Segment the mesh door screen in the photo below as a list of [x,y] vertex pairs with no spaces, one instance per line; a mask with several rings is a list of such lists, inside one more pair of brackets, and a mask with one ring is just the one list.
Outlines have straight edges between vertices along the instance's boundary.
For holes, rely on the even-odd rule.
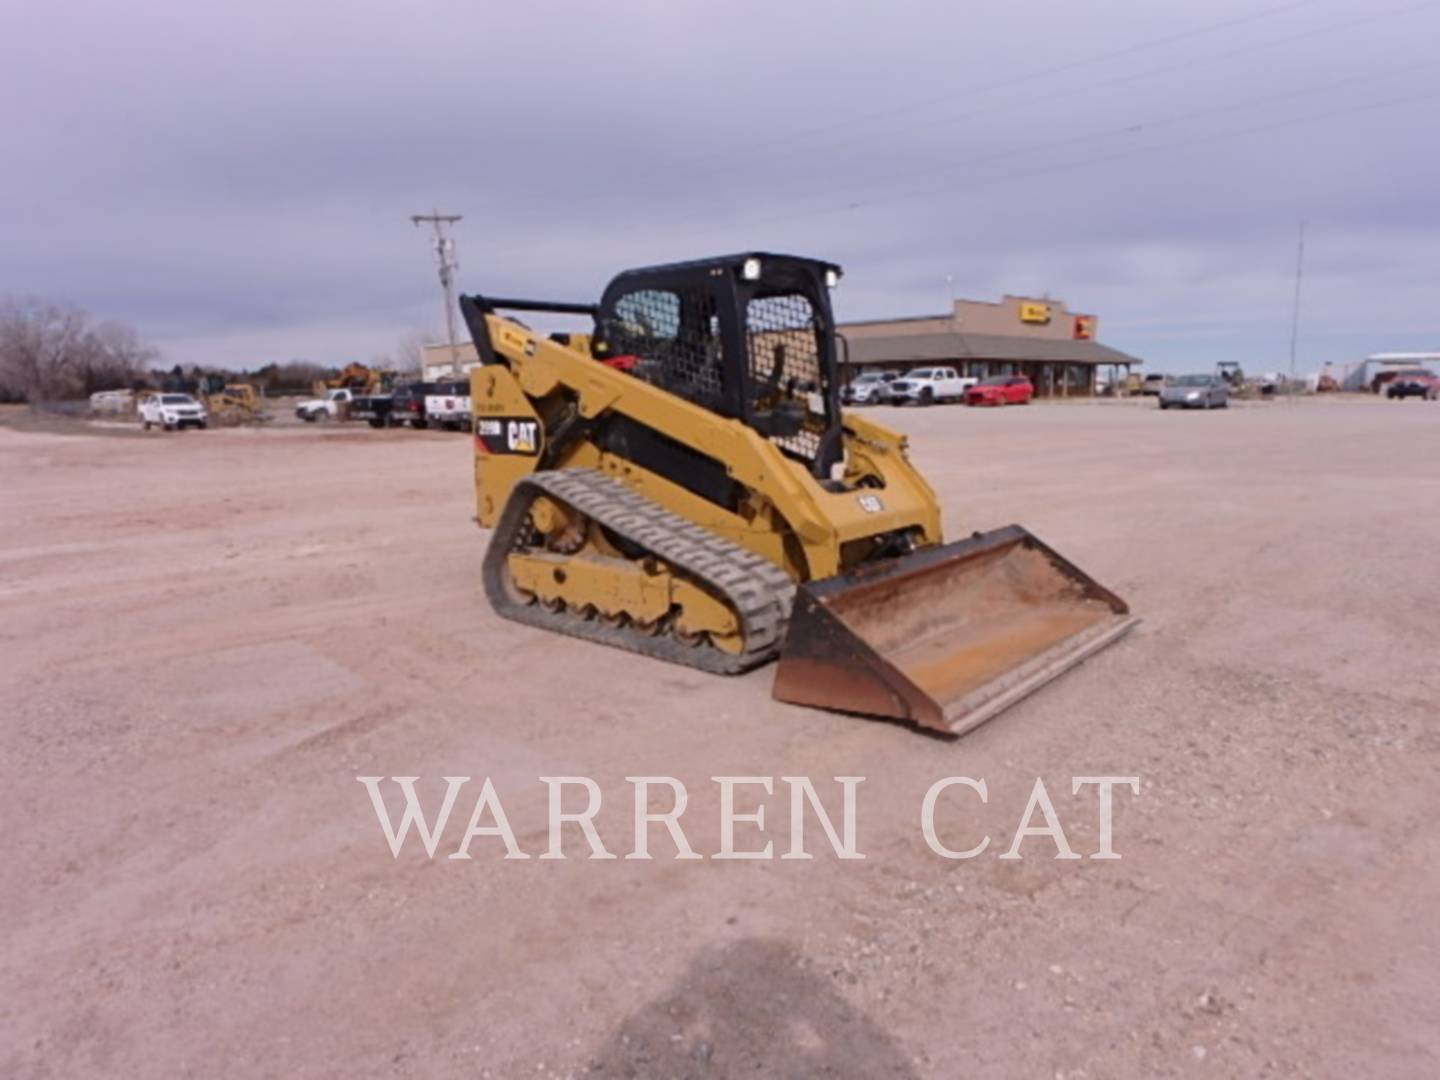
[[805,403],[807,417],[803,430],[792,436],[772,436],[776,443],[808,460],[814,461],[825,426],[823,381],[820,360],[820,324],[810,300],[799,293],[752,298],[747,304],[746,329],[753,408],[758,411],[770,409],[787,400]]

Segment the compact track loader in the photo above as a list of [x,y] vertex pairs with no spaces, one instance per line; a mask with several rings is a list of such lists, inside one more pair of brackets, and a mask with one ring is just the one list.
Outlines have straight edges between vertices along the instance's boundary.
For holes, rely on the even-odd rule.
[[[780,700],[912,722],[955,734],[968,730],[1122,635],[1136,623],[1125,603],[1017,525],[944,544],[936,496],[909,461],[903,436],[839,408],[838,339],[828,298],[841,269],[811,258],[752,253],[622,272],[595,305],[464,296],[460,304],[482,363],[472,373],[477,522],[494,530],[482,570],[487,595],[499,614],[512,620],[718,673],[739,673],[780,657],[773,693]],[[502,311],[577,314],[593,319],[593,333],[543,336]]]
[[215,379],[211,385],[202,386],[203,400],[212,421],[220,425],[232,426],[236,425],[262,423],[273,419],[263,408],[262,401],[254,385],[246,383],[225,383]]

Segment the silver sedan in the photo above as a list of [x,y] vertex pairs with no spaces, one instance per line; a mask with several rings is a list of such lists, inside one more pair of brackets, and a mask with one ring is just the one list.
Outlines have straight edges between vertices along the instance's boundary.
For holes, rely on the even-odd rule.
[[1159,407],[1164,410],[1171,407],[1190,408],[1228,408],[1229,390],[1228,384],[1218,376],[1208,375],[1185,375],[1171,380],[1161,391],[1159,397]]

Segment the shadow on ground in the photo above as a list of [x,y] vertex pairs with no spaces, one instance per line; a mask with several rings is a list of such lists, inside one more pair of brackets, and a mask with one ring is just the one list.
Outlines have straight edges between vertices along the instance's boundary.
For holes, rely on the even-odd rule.
[[748,939],[703,951],[669,992],[626,1020],[611,1039],[588,1058],[589,1076],[630,1078],[719,1078],[736,1076],[794,1078],[886,1078],[918,1076],[899,1044],[886,1032],[849,1004],[826,977],[809,969],[800,953],[780,942]]

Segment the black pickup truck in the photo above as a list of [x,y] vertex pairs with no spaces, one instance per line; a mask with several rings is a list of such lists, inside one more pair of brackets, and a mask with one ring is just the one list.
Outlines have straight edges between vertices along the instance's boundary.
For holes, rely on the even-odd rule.
[[393,405],[393,396],[388,393],[355,396],[349,406],[348,415],[351,420],[366,420],[373,428],[382,428],[388,425]]
[[388,421],[393,426],[401,426],[407,424],[413,428],[422,429],[429,426],[429,419],[426,408],[426,395],[438,393],[435,383],[415,382],[395,388]]

